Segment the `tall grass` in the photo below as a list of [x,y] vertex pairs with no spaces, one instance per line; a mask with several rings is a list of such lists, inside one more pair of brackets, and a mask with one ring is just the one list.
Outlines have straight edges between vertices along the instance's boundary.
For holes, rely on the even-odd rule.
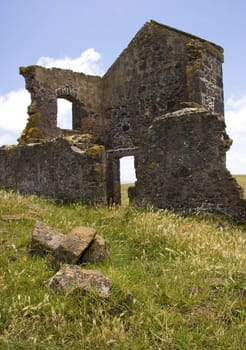
[[[128,206],[106,208],[102,207],[90,208],[79,203],[67,205],[57,204],[53,201],[30,196],[25,196],[1,190],[0,196],[0,349],[120,349],[246,349],[246,235],[246,225],[237,226],[228,219],[209,215],[205,217],[194,216],[185,218],[168,211],[143,210]],[[112,296],[106,300],[92,294],[81,296],[77,291],[68,296],[52,293],[46,282],[55,272],[49,265],[47,258],[29,256],[26,250],[36,218],[67,234],[76,225],[86,225],[95,227],[98,233],[108,239],[111,245],[111,256],[103,263],[88,266],[102,271],[113,280]]]

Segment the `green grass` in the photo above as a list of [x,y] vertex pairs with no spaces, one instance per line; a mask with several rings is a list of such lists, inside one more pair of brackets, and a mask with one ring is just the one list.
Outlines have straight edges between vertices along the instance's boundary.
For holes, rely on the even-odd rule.
[[121,205],[124,206],[128,206],[129,204],[128,192],[128,188],[131,186],[134,186],[134,184],[122,184],[121,187]]
[[235,175],[235,177],[238,182],[242,187],[244,190],[244,198],[246,198],[246,175]]
[[[60,205],[51,200],[47,200],[31,196],[25,196],[1,190],[0,199],[0,349],[45,349],[50,350],[69,349],[128,349],[188,349],[233,349],[237,350],[246,348],[246,236],[246,225],[238,226],[223,217],[183,217],[167,211],[142,210],[127,206],[107,208],[90,208],[80,204]],[[45,257],[31,257],[26,252],[34,223],[37,218],[56,229],[66,233],[78,225],[86,225],[95,227],[100,235],[108,239],[111,245],[111,257],[103,263],[87,267],[98,268],[113,280],[112,296],[106,300],[91,294],[82,297],[78,292],[68,296],[52,293],[46,282],[54,273]],[[4,215],[22,214],[14,220],[5,222]],[[242,184],[246,177],[237,180]]]

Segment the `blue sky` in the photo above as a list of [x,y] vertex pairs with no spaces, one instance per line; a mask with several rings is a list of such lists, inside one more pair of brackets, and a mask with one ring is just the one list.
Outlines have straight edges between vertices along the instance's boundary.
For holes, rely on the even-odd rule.
[[[227,1],[223,0],[207,0],[203,2],[195,0],[174,0],[170,1],[160,0],[24,0],[1,0],[0,7],[0,41],[1,47],[0,70],[0,144],[15,143],[25,125],[27,116],[26,112],[27,106],[30,102],[28,95],[24,90],[24,79],[18,74],[19,66],[25,66],[34,64],[51,65],[57,65],[65,68],[67,63],[76,70],[82,70],[86,73],[95,74],[103,74],[110,66],[145,22],[151,19],[193,34],[221,45],[225,51],[225,62],[223,66],[227,131],[234,141],[232,148],[228,153],[227,160],[228,168],[234,173],[246,173],[246,71],[245,67],[246,57],[246,47],[245,43],[246,25],[245,17],[246,11],[246,0]],[[66,119],[67,107],[61,106],[62,118]]]

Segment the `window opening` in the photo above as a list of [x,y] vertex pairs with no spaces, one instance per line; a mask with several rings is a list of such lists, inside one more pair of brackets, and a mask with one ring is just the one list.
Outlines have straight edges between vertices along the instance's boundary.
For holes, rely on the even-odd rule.
[[72,130],[72,102],[62,98],[58,98],[60,99],[57,99],[57,126],[58,128]]
[[121,184],[133,184],[136,180],[136,175],[134,163],[134,156],[126,156],[121,158],[120,159],[120,180]]

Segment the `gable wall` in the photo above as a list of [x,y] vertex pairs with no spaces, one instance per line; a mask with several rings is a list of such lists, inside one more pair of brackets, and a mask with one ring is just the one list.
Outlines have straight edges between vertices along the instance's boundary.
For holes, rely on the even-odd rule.
[[126,147],[131,144],[137,146],[144,142],[144,136],[148,127],[152,124],[154,118],[192,104],[202,105],[210,111],[224,114],[223,101],[222,70],[223,54],[222,49],[206,41],[152,22],[146,24],[139,32],[115,62],[103,78],[106,137],[106,144],[110,148]]

